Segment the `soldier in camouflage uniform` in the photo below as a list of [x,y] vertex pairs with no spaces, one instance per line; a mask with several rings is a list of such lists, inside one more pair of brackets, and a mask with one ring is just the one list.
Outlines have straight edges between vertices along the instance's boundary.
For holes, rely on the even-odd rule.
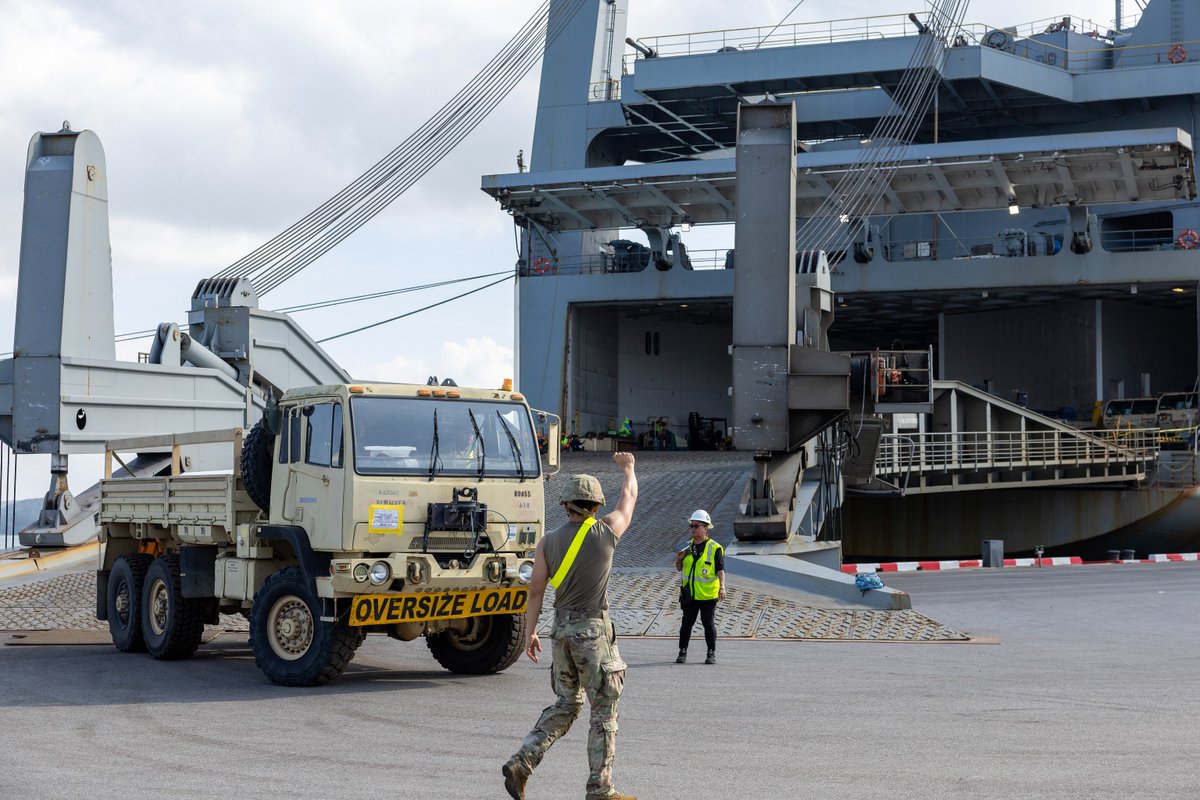
[[614,628],[608,614],[607,590],[615,547],[631,521],[638,490],[632,453],[614,453],[613,459],[624,470],[625,478],[620,499],[615,509],[599,521],[594,516],[605,501],[599,482],[591,475],[577,475],[568,480],[560,498],[568,515],[568,522],[542,539],[537,548],[527,611],[525,652],[535,663],[542,648],[536,630],[547,584],[555,586],[551,681],[557,702],[546,708],[516,754],[502,768],[507,792],[515,800],[524,800],[526,782],[553,742],[566,733],[581,712],[585,694],[591,710],[588,743],[589,776],[585,796],[591,800],[637,800],[632,796],[615,791],[611,782],[617,730],[617,707],[624,681],[625,665],[619,655]]

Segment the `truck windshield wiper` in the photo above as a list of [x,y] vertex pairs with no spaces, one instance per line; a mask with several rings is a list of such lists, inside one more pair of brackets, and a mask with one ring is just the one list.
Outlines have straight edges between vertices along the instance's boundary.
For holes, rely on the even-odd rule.
[[485,473],[486,451],[486,446],[478,424],[472,410],[468,407],[468,412],[473,429],[480,448],[480,461],[478,473],[478,478],[481,480]]
[[506,435],[516,462],[516,466],[520,482],[524,482],[526,476],[520,449],[516,439],[509,426],[501,414],[497,409],[496,414]]
[[437,410],[435,407],[433,415],[433,425],[432,442],[430,454],[430,463],[428,477],[431,482],[436,474],[440,460]]

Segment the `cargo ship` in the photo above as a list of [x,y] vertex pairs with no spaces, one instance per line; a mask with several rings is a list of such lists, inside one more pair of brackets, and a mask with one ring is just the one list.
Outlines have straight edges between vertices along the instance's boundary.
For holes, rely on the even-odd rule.
[[[1198,374],[1200,235],[1193,146],[1200,89],[1200,10],[1181,0],[1150,0],[1129,18],[1118,1],[1112,25],[1062,15],[1036,22],[958,23],[940,30],[931,101],[882,174],[875,204],[821,244],[829,266],[829,351],[868,354],[871,408],[850,405],[840,424],[852,434],[818,495],[832,495],[818,519],[789,500],[793,514],[818,520],[808,530],[793,518],[787,533],[840,541],[844,557],[865,560],[978,556],[982,539],[1004,539],[1007,553],[1100,556],[1112,548],[1157,552],[1195,549],[1200,525],[1194,415],[1138,426],[1106,427],[1101,413],[1107,401],[1194,393]],[[483,187],[515,221],[521,242],[516,295],[519,387],[537,406],[556,410],[576,435],[608,431],[626,419],[641,444],[700,449],[738,443],[734,320],[772,292],[734,297],[743,240],[734,235],[751,207],[737,192],[738,114],[759,104],[794,108],[795,225],[800,229],[846,182],[886,121],[901,113],[914,56],[934,22],[911,13],[663,34],[637,31],[636,0],[592,3],[553,1],[529,169],[483,178]],[[920,407],[899,402],[912,381],[923,389]]]

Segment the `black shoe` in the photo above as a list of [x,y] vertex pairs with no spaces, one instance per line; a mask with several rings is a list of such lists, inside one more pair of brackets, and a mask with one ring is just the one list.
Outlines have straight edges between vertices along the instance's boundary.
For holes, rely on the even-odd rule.
[[704,663],[709,665],[716,664],[715,650],[708,650],[706,658]]
[[681,664],[686,663],[687,655],[687,651],[685,648],[681,648],[677,657],[675,661],[676,664]]

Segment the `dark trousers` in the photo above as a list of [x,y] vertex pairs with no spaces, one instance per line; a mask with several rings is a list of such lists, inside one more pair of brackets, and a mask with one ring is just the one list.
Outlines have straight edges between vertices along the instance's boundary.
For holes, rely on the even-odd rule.
[[687,649],[690,639],[692,629],[698,614],[701,618],[706,643],[709,650],[715,650],[716,642],[716,629],[714,619],[717,599],[699,601],[694,600],[682,606],[683,618],[679,638],[679,646],[681,650]]

